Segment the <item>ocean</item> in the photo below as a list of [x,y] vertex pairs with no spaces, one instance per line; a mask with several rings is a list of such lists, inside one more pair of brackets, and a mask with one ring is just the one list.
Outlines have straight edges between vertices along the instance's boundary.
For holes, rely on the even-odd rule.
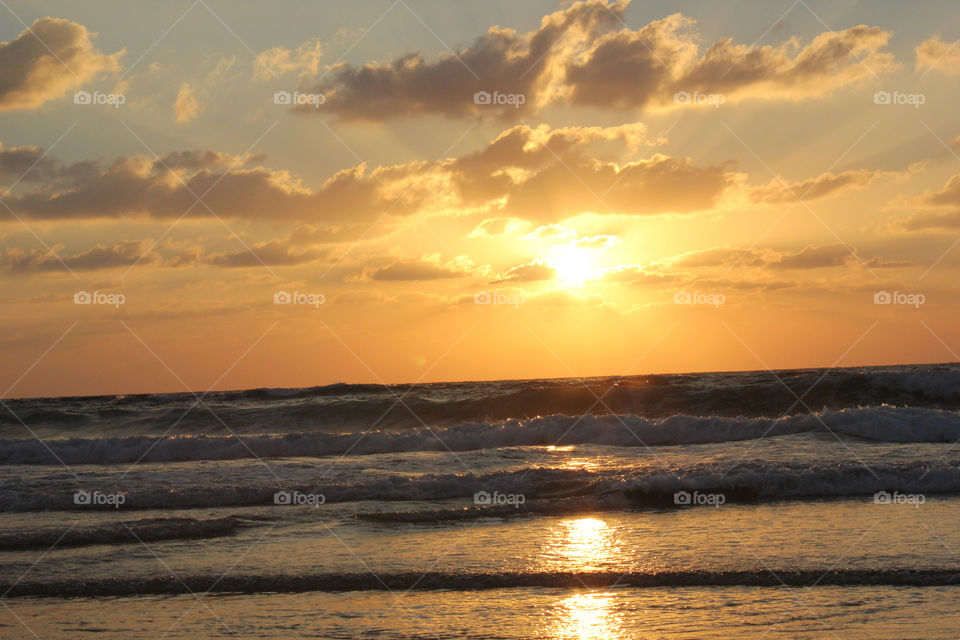
[[960,497],[960,364],[401,385],[338,384],[313,388],[6,400],[0,420],[0,629],[1,638],[729,638],[956,638],[960,632]]

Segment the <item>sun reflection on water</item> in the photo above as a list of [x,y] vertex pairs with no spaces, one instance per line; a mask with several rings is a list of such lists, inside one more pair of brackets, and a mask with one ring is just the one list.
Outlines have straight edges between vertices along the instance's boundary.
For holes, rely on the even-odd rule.
[[616,530],[601,519],[592,517],[580,517],[560,520],[546,541],[542,556],[548,566],[541,567],[548,570],[573,571],[594,571],[603,570],[616,562],[618,542]]
[[620,625],[612,610],[615,594],[609,593],[579,593],[562,600],[558,605],[558,622],[553,636],[557,638],[587,640],[615,638],[620,636]]
[[[593,517],[579,517],[559,520],[554,527],[552,534],[546,542],[545,555],[551,570],[570,571],[597,571],[604,570],[617,561],[619,544],[616,527],[599,518]],[[583,592],[566,597],[557,603],[556,616],[549,633],[550,637],[582,640],[619,637],[619,624],[612,610],[615,594]]]

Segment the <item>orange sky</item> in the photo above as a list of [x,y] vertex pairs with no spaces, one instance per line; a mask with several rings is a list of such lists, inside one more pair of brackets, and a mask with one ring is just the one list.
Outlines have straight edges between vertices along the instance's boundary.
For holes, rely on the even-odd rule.
[[304,386],[337,382],[404,382],[953,361],[960,346],[956,278],[960,260],[960,131],[957,127],[960,19],[949,4],[932,2],[914,10],[852,3],[731,4],[721,13],[714,3],[646,4],[593,0],[574,3],[485,3],[475,6],[372,2],[356,6],[316,3],[283,9],[165,3],[137,19],[124,4],[88,6],[11,4],[0,37],[0,119],[0,278],[2,286],[0,397]]

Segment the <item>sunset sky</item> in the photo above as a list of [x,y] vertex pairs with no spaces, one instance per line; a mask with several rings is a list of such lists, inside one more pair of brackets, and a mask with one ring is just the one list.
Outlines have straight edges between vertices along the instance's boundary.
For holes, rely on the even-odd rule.
[[0,7],[0,301],[0,397],[307,386],[337,382],[399,382],[581,376],[952,361],[960,359],[960,247],[960,15],[954,2],[622,2],[491,1],[473,4],[417,1],[245,3],[199,0],[149,3],[10,2]]

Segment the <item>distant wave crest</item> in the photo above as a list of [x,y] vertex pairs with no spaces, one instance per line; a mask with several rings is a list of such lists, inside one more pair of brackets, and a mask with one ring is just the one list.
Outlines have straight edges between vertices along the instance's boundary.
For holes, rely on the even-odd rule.
[[554,415],[526,420],[464,423],[445,428],[392,431],[381,430],[339,434],[318,432],[229,436],[211,435],[181,435],[158,438],[145,436],[57,439],[46,440],[0,439],[0,464],[80,465],[85,464],[125,464],[139,461],[156,462],[362,455],[425,451],[471,451],[509,447],[588,444],[634,447],[714,443],[807,433],[828,433],[885,442],[954,442],[960,439],[960,412],[932,409],[881,406],[795,415],[778,419],[762,418],[675,415],[665,418],[648,418],[632,415],[580,416]]

